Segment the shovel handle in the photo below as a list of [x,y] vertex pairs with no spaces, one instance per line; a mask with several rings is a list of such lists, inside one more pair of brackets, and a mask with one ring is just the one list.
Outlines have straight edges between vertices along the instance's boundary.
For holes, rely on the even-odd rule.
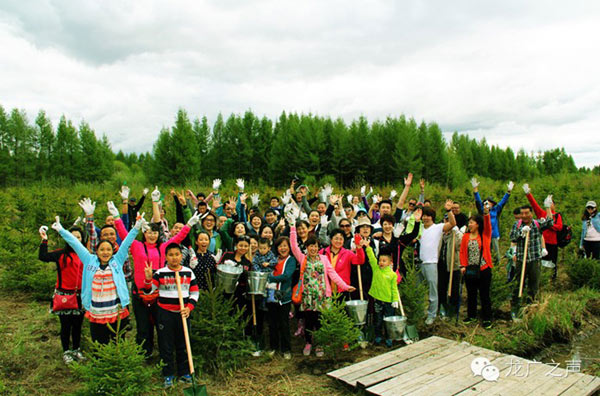
[[451,297],[452,286],[453,280],[454,265],[455,259],[455,237],[456,233],[452,232],[452,246],[451,261],[450,268],[449,273],[450,271],[449,277],[449,281],[447,295],[449,297]]
[[[193,377],[194,372],[194,368],[191,349],[187,324],[187,319],[182,317],[182,322],[185,340],[187,354],[190,373]],[[183,310],[184,306],[182,293],[180,276],[178,271],[176,271],[175,276],[178,294],[180,309]]]
[[527,231],[524,249],[523,259],[521,273],[519,291],[518,297],[521,298],[522,296],[523,289],[524,285],[524,280],[526,267],[526,263],[528,248],[530,234],[530,231]]
[[406,316],[404,311],[402,301],[400,295],[400,293],[398,293],[399,302],[399,306],[401,313],[401,315],[405,317]]
[[256,314],[255,299],[255,295],[253,294],[252,293],[251,298],[252,311],[253,321],[253,326],[257,326]]
[[363,300],[363,293],[362,280],[361,271],[361,267],[359,264],[357,267],[358,274],[359,290],[360,300]]

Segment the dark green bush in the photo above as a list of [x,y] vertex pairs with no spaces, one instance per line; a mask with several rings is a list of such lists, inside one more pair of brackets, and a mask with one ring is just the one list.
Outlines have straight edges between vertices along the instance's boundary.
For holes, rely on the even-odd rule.
[[579,287],[586,286],[593,289],[600,290],[600,261],[592,259],[572,259],[570,260],[566,260],[567,268],[567,272],[574,286]]

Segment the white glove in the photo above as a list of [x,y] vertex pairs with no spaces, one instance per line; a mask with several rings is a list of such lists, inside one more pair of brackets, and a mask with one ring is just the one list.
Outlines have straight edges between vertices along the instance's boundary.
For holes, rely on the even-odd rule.
[[541,255],[542,253],[542,257],[544,257],[548,255],[548,252],[546,248],[542,248]]
[[353,196],[354,195],[350,194],[348,196],[347,194],[347,199],[348,203],[352,204]]
[[452,230],[455,234],[459,234],[460,232],[460,228],[459,230],[458,226],[454,226],[452,229]]
[[512,181],[508,181],[510,182],[507,185],[507,189],[509,193],[512,192],[512,191],[514,187],[514,183]]
[[43,225],[39,228],[39,233],[41,238],[45,240],[47,240],[47,233],[48,227]]
[[268,283],[266,286],[267,289],[275,290],[277,288],[277,284],[275,283]]
[[328,196],[332,194],[333,190],[333,186],[332,188],[331,184],[326,184],[324,187],[324,189],[326,192]]
[[159,202],[160,200],[161,195],[160,191],[159,191],[157,186],[154,187],[156,188],[152,191],[151,196],[153,202]]
[[466,226],[467,225],[463,226],[459,229],[460,233],[464,234],[465,233],[467,228]]
[[245,185],[244,179],[240,178],[239,178],[237,179],[236,180],[236,184],[238,188],[240,191],[244,191]]
[[530,232],[531,228],[528,226],[523,226],[521,230],[522,236],[526,236],[527,233]]
[[73,222],[73,226],[77,226],[81,223],[82,219],[81,216],[78,216],[74,223]]
[[544,201],[544,207],[548,209],[551,208],[553,202],[553,198],[552,195],[548,195]]
[[60,222],[59,216],[56,216],[55,219],[55,221],[51,226],[55,231],[60,232],[63,228]]
[[528,194],[532,191],[531,190],[528,184],[526,182],[522,187],[524,192],[526,193],[524,194]]
[[396,190],[392,190],[390,193],[390,198],[388,199],[392,200],[396,197],[398,193],[397,192]]
[[369,190],[369,193],[372,194],[373,192],[373,187],[371,186]]
[[281,198],[281,200],[284,206],[288,204],[290,202],[291,198],[291,194],[287,191],[286,192]]
[[324,215],[320,217],[320,223],[322,227],[327,227],[329,220],[328,221],[327,215]]
[[257,193],[253,193],[251,196],[252,206],[258,206],[260,201],[259,194]]
[[212,186],[213,190],[218,191],[221,185],[221,179],[214,179],[213,182]]
[[196,210],[194,214],[188,221],[187,224],[189,227],[193,227],[195,225],[199,223],[200,219],[200,214]]
[[148,221],[144,219],[141,227],[141,231],[144,233],[151,230],[150,225]]
[[392,308],[397,309],[399,308],[399,302],[397,301],[391,303]]
[[146,196],[148,194],[149,190],[148,188],[144,188],[143,191],[143,196]]
[[127,200],[129,197],[130,189],[128,186],[124,185],[121,187],[120,194],[122,200]]
[[381,198],[377,195],[374,195],[372,198],[373,204],[375,204],[379,202],[379,198]]
[[366,186],[362,185],[364,186],[361,186],[360,190],[361,196],[365,196],[366,190]]
[[118,210],[112,201],[108,201],[107,203],[107,207],[109,212],[115,219],[119,217],[119,212]]
[[296,221],[296,217],[293,211],[288,211],[285,216],[287,221],[290,226],[295,226]]
[[79,205],[83,210],[86,216],[90,216],[94,214],[95,209],[96,205],[96,202],[92,202],[90,198],[83,198],[79,203]]
[[477,188],[479,185],[480,184],[474,176],[471,180],[471,184],[473,189]]
[[140,215],[139,213],[138,213],[134,227],[139,230],[141,230],[145,222],[146,224],[146,220],[144,218],[145,212]]

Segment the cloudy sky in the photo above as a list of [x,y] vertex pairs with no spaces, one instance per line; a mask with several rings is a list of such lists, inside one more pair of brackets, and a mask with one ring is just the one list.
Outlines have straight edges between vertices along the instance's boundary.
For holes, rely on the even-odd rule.
[[439,124],[449,136],[454,130],[477,138],[484,137],[491,143],[534,151],[564,146],[580,167],[600,164],[600,2],[592,1],[330,1],[123,1],[5,1],[0,3],[0,102],[6,109],[23,108],[32,120],[41,108],[56,122],[62,114],[76,123],[85,118],[98,133],[106,133],[115,149],[139,152],[149,150],[161,127],[172,125],[178,107],[184,107],[192,117],[207,115],[211,124],[219,112],[226,115],[252,109],[256,114],[276,118],[282,110],[315,113],[350,120],[364,114],[370,121],[400,114]]

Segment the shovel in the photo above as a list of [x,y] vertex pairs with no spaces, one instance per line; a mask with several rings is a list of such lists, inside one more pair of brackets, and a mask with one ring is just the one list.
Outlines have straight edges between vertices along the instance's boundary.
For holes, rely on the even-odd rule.
[[518,297],[521,298],[522,296],[525,275],[526,265],[527,254],[529,241],[530,232],[528,230],[526,234],[526,239],[525,241],[523,259],[521,273],[519,291]]
[[451,297],[452,286],[453,280],[453,275],[454,269],[453,271],[455,259],[455,235],[456,235],[453,231],[452,238],[452,246],[451,261],[449,273],[449,281],[447,295],[449,297]]
[[[192,386],[184,389],[184,395],[189,396],[208,396],[207,391],[205,385],[196,385],[195,381],[194,370],[191,348],[188,331],[187,322],[186,318],[182,317],[182,321],[185,340],[187,354],[190,373],[192,380]],[[175,276],[178,294],[180,309],[183,310],[184,308],[183,298],[181,288],[181,282],[178,270],[176,271]]]

